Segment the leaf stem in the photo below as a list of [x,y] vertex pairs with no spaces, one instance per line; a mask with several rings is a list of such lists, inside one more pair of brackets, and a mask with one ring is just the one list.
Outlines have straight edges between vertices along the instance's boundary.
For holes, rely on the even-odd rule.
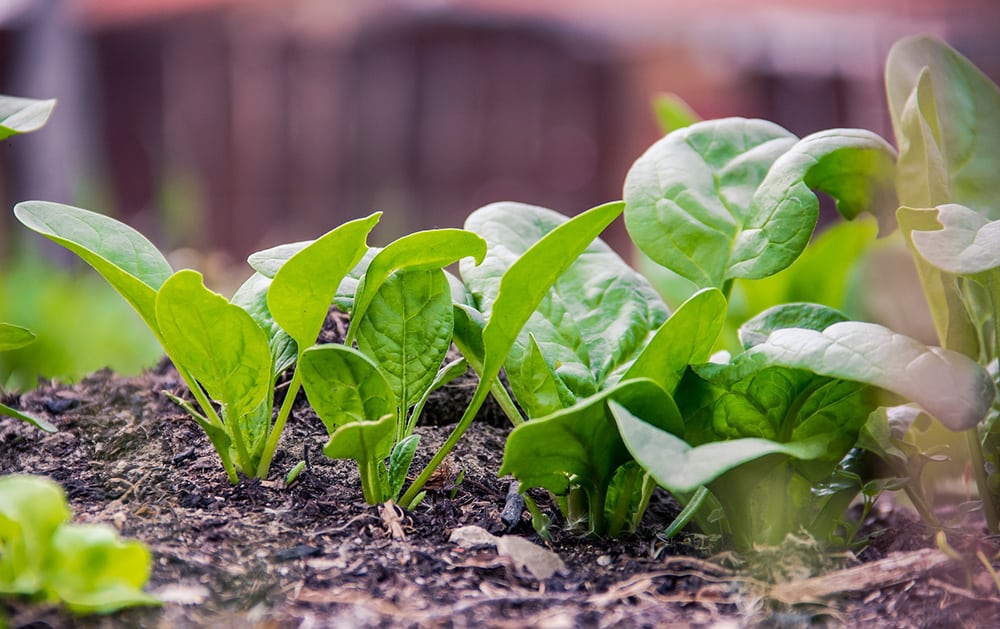
[[285,425],[290,414],[302,382],[301,373],[298,367],[301,361],[297,359],[295,368],[284,399],[274,424],[269,432],[267,441],[256,471],[256,478],[266,479],[279,441]]

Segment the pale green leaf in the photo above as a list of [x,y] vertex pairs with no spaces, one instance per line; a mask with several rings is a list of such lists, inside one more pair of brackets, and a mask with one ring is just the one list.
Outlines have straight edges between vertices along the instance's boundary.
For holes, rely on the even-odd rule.
[[32,343],[36,337],[34,333],[23,327],[7,323],[0,323],[0,351],[8,351],[18,349]]
[[292,256],[282,265],[275,275],[267,296],[267,304],[273,318],[297,343],[301,351],[315,343],[338,287],[346,275],[362,258],[367,249],[366,237],[381,217],[381,213],[375,213],[366,218],[351,221],[329,232]]
[[199,273],[191,270],[182,270],[173,275],[160,289],[156,302],[156,314],[164,345],[169,355],[201,383],[211,397],[225,405],[228,416],[241,418],[253,412],[269,393],[271,374],[271,356],[266,334],[246,311],[206,288]]
[[0,415],[6,416],[26,422],[46,432],[53,433],[59,431],[56,427],[46,420],[39,417],[33,416],[12,408],[4,404],[0,403]]
[[771,307],[744,323],[738,330],[739,338],[744,349],[748,349],[765,341],[774,330],[786,328],[803,328],[812,330],[821,331],[836,323],[848,321],[848,317],[837,310],[823,305],[810,303],[788,303]]
[[20,202],[14,209],[15,215],[24,225],[75,253],[99,272],[136,310],[151,329],[159,336],[155,313],[156,292],[172,273],[172,269],[158,249],[137,231],[109,217],[66,205],[40,201]]
[[0,477],[0,550],[0,593],[32,595],[40,591],[45,581],[44,570],[50,551],[50,539],[57,529],[71,517],[63,490],[55,482],[45,477],[13,474]]
[[0,140],[19,134],[37,130],[45,124],[50,116],[56,104],[56,99],[42,100],[0,95]]
[[952,274],[968,276],[995,270],[1000,268],[1000,220],[990,221],[973,210],[957,204],[946,204],[937,208],[937,219],[942,229],[931,231],[914,231],[911,236],[915,247],[922,257],[938,268]]
[[297,346],[295,342],[273,319],[267,305],[267,293],[272,280],[257,271],[239,287],[232,297],[231,302],[245,310],[266,333],[272,358],[273,375],[276,376],[284,371],[294,363],[297,355]]

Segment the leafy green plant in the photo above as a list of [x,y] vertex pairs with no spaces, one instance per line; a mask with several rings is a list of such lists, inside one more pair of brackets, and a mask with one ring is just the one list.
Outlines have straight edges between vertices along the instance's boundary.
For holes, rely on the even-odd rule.
[[[0,352],[12,350],[27,346],[34,342],[36,336],[28,329],[8,323],[0,323]],[[47,432],[57,432],[55,426],[41,418],[37,418],[0,403],[0,414],[27,422]]]
[[131,304],[160,342],[195,398],[197,406],[173,397],[202,426],[214,446],[232,483],[239,482],[238,473],[264,478],[269,472],[271,461],[301,379],[296,370],[284,402],[272,425],[271,421],[276,377],[294,361],[297,347],[305,349],[315,341],[335,291],[348,271],[360,260],[367,248],[365,238],[378,219],[377,214],[345,224],[309,244],[293,255],[272,280],[256,273],[237,291],[232,302],[204,287],[200,273],[190,270],[173,271],[161,253],[139,233],[114,219],[78,208],[46,202],[33,201],[17,204],[14,213],[23,224],[76,253],[96,270]]
[[47,601],[62,601],[74,614],[106,613],[130,606],[160,604],[156,598],[143,592],[151,567],[151,554],[140,542],[121,540],[115,530],[107,525],[69,523],[71,514],[62,490],[55,482],[43,477],[20,475],[0,476],[0,594],[28,596]]
[[[942,42],[926,36],[902,39],[891,50],[886,63],[885,76],[889,107],[900,153],[896,184],[901,207],[896,216],[912,250],[941,345],[966,355],[991,370],[996,383],[1000,351],[1000,198],[995,180],[1000,164],[1000,89],[964,57]],[[959,443],[952,443],[954,457],[970,460],[988,525],[995,534],[1000,528],[1000,408],[996,402],[985,420],[967,430],[964,457]]]

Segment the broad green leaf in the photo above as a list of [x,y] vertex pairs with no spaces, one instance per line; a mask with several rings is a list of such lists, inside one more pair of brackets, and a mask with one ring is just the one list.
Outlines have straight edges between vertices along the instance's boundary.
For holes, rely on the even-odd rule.
[[921,256],[935,266],[951,274],[968,276],[995,270],[1000,268],[1000,220],[990,221],[974,211],[958,204],[946,204],[937,208],[937,218],[942,228],[935,231],[914,231],[911,236],[914,244]]
[[808,243],[818,218],[819,202],[813,190],[822,191],[834,198],[839,214],[851,221],[863,211],[870,211],[878,220],[880,234],[887,234],[895,228],[895,150],[878,135],[862,129],[835,129],[818,132],[802,139],[775,161],[754,195],[746,218],[735,238],[727,264],[726,278],[735,277],[754,279],[766,277],[789,266],[802,252]]
[[50,552],[50,540],[55,531],[71,517],[63,490],[53,481],[42,476],[8,475],[0,478],[0,574],[0,593],[13,594],[34,594],[43,587],[45,577],[43,571]]
[[12,408],[4,404],[0,404],[0,415],[2,415],[27,422],[46,432],[53,433],[59,431],[56,427],[44,419],[27,414]]
[[19,134],[35,131],[40,128],[46,123],[56,104],[56,99],[41,100],[0,95],[0,140]]
[[36,337],[34,333],[27,329],[13,324],[5,323],[0,323],[0,351],[6,351],[18,349],[32,343]]
[[[917,254],[915,260],[925,295],[929,305],[939,340],[944,348],[962,353],[968,356],[978,356],[980,352],[976,326],[966,309],[957,277],[936,267]],[[933,209],[919,209],[902,207],[897,210],[897,218],[902,232],[910,247],[915,250],[913,235],[918,232],[939,230],[941,226],[937,219],[937,211]]]
[[[531,417],[546,413],[552,407],[533,401],[530,384],[521,381],[517,374],[531,375],[523,367],[532,334],[545,360],[577,398],[587,397],[597,391],[613,372],[631,362],[668,315],[668,311],[648,281],[635,272],[602,241],[590,242],[578,258],[570,264],[540,301],[513,345],[506,363],[514,394]],[[462,276],[484,313],[492,312],[505,274],[530,247],[567,221],[561,214],[538,207],[512,203],[501,203],[484,207],[470,215],[465,226],[484,237],[489,245],[486,260],[476,268],[469,263],[462,264]],[[540,266],[528,272],[535,276]]]
[[573,405],[577,400],[574,394],[559,377],[545,359],[533,334],[530,333],[528,345],[520,363],[518,372],[513,373],[513,367],[508,367],[508,378],[519,383],[518,387],[523,393],[517,397],[525,402],[528,417],[541,417]]
[[297,346],[295,342],[273,319],[267,305],[267,293],[272,280],[257,271],[241,285],[230,301],[245,310],[266,333],[272,358],[272,367],[274,377],[278,375],[294,364],[297,354]]
[[361,259],[367,249],[366,238],[382,214],[376,213],[366,218],[351,221],[329,232],[295,254],[282,265],[275,275],[267,294],[267,304],[273,318],[296,342],[301,350],[315,343],[338,287],[346,275]]
[[749,353],[766,357],[770,364],[809,370],[816,374],[868,384],[887,390],[919,405],[952,430],[961,430],[973,427],[985,417],[995,398],[995,387],[988,373],[972,360],[956,352],[928,346],[876,324],[856,322],[845,322],[832,325],[821,332],[801,329],[774,330],[766,342],[752,348]]
[[661,131],[665,134],[680,128],[689,126],[702,120],[699,115],[682,99],[678,95],[671,93],[662,93],[654,96],[652,104],[653,110]]
[[725,319],[727,306],[725,298],[718,289],[703,289],[684,302],[659,329],[632,364],[627,369],[621,379],[624,380],[643,377],[652,379],[669,393],[673,393],[688,365],[706,361],[722,328]]
[[52,539],[52,552],[47,569],[48,590],[50,594],[65,602],[73,613],[108,613],[126,607],[140,605],[159,605],[160,601],[142,590],[151,572],[151,555],[144,545],[135,541],[122,541],[114,528],[100,524],[72,524],[59,527]]
[[157,319],[167,353],[200,382],[212,398],[221,402],[231,417],[241,418],[253,412],[269,393],[271,374],[271,356],[266,334],[246,311],[206,288],[199,273],[191,270],[182,270],[173,275],[160,289],[156,302]]
[[476,264],[481,263],[486,253],[487,244],[482,238],[469,231],[457,229],[436,229],[409,234],[389,244],[374,257],[357,287],[350,328],[347,335],[347,344],[353,340],[358,322],[363,320],[369,306],[382,285],[394,272],[402,270],[426,270],[441,269],[466,257],[473,258]]
[[622,382],[593,396],[543,418],[533,419],[518,426],[508,436],[500,475],[512,474],[521,482],[522,488],[542,487],[558,495],[565,495],[572,485],[584,487],[588,493],[605,493],[617,469],[631,459],[607,407],[609,401],[614,400],[656,423],[659,428],[678,432],[683,430],[683,421],[670,396],[650,380],[638,379]]
[[99,272],[136,310],[151,329],[159,335],[155,312],[156,292],[172,273],[172,269],[160,252],[140,233],[113,219],[96,213],[65,205],[40,201],[27,201],[14,206],[14,214],[24,225],[75,253]]
[[[485,353],[483,381],[490,383],[499,373],[523,327],[557,280],[579,258],[583,255],[594,240],[624,209],[624,203],[614,202],[595,207],[557,226],[524,251],[502,276],[495,300],[487,307],[481,304],[490,314],[482,334]],[[609,329],[605,327],[605,334],[610,335]],[[487,265],[485,260],[479,267]],[[463,278],[467,272],[463,268]],[[484,235],[488,243],[490,238]]]
[[[910,178],[900,182],[900,198],[903,204],[927,207],[946,202],[959,203],[983,213],[989,220],[1000,220],[1000,197],[996,196],[994,181],[1000,168],[1000,89],[967,59],[943,42],[927,36],[915,36],[902,39],[893,46],[887,58],[885,77],[889,107],[901,152],[908,143],[923,143],[917,130],[905,120],[906,109],[919,83],[924,82],[924,94],[917,97],[919,109],[924,115],[931,137],[935,137],[938,151],[936,158],[943,160],[943,167],[936,170],[947,174],[948,197],[927,204],[909,201],[910,186],[917,188],[927,185]],[[926,98],[930,91],[933,97],[932,105]],[[928,79],[921,78],[925,67]]]
[[748,349],[766,341],[771,332],[778,329],[789,328],[803,328],[812,330],[821,331],[835,323],[848,321],[848,317],[837,310],[826,306],[810,303],[789,303],[772,307],[762,312],[742,325],[739,330],[739,337],[744,349]]
[[396,399],[388,382],[372,360],[358,351],[342,345],[331,344],[312,347],[303,352],[299,365],[305,389],[310,403],[331,434],[339,427],[354,422],[376,421],[386,414],[396,416]]
[[433,268],[425,270],[401,270],[392,274],[369,299],[367,311],[358,328],[358,347],[362,352],[376,361],[402,407],[408,408],[417,402],[435,377],[451,344],[453,321],[453,310],[450,286],[442,270]]
[[699,287],[721,287],[728,274],[730,253],[737,235],[747,219],[752,199],[773,163],[794,145],[798,138],[784,129],[767,121],[730,118],[697,123],[673,132],[651,146],[631,167],[624,183],[625,222],[634,243],[651,259],[695,283]]
[[750,461],[774,454],[782,454],[799,459],[814,459],[825,454],[827,442],[821,435],[801,442],[782,443],[760,438],[743,438],[709,443],[693,447],[680,438],[645,421],[622,405],[612,400],[609,405],[625,445],[638,463],[663,487],[669,491],[679,493],[693,492],[700,487],[708,484],[727,472]]
[[833,196],[842,215],[849,219],[868,209],[877,216],[885,231],[892,227],[894,165],[895,152],[885,141],[868,131],[848,129],[822,131],[801,140],[776,125],[763,121],[732,118],[698,123],[672,133],[652,146],[631,168],[625,181],[626,224],[635,244],[653,260],[702,287],[721,287],[732,278],[760,279],[786,268],[802,253],[815,227],[819,205],[813,190],[821,190]]

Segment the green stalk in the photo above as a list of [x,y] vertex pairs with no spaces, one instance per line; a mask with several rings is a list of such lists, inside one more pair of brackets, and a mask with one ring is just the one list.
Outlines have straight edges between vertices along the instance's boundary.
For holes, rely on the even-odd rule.
[[[225,424],[219,416],[202,388],[195,378],[183,367],[171,357],[171,361],[173,362],[178,373],[185,382],[203,411],[204,415],[192,413],[196,420],[200,419],[209,425],[223,432],[227,435],[231,434]],[[213,438],[210,432],[206,430],[211,442],[219,455],[231,484],[238,484],[239,478],[228,452]],[[185,409],[190,413],[195,409]]]
[[986,469],[986,465],[979,436],[978,429],[974,427],[965,431],[969,447],[971,461],[988,528],[994,535],[1000,530],[1000,515],[998,511],[997,497],[990,490],[989,481]]
[[364,463],[359,462],[359,471],[362,483],[363,494],[367,503],[371,505],[376,505],[384,502],[378,479],[378,471],[375,466],[381,464],[378,460],[370,457],[365,457]]
[[637,465],[628,472],[625,484],[622,490],[619,494],[615,507],[607,526],[606,534],[610,537],[618,537],[624,527],[625,522],[631,505],[631,498],[632,494],[635,489],[636,480],[640,470]]
[[270,431],[256,472],[256,478],[266,479],[269,472],[269,469],[284,427],[290,414],[302,382],[301,376],[298,366],[299,362],[297,361],[289,386],[275,422]]

